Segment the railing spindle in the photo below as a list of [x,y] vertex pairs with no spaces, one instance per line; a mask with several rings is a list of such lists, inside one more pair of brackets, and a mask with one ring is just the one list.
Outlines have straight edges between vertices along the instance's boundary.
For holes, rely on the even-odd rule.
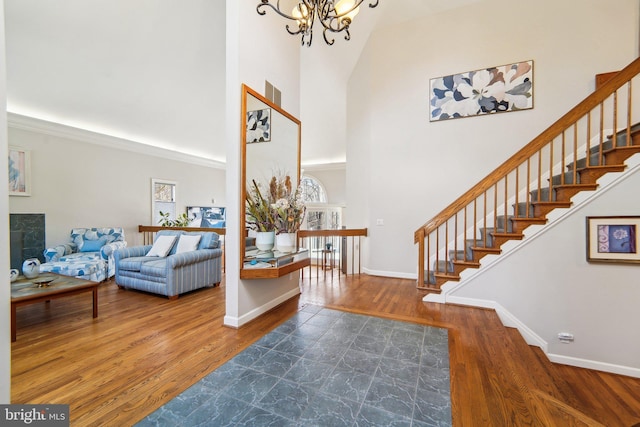
[[627,116],[627,129],[626,146],[632,146],[631,133],[632,111],[632,81],[629,81],[627,87],[628,85]]
[[[605,115],[604,102],[599,105],[601,106],[600,113],[600,125],[599,146],[598,150],[599,156],[599,161],[600,165],[602,163],[602,159],[603,153],[602,151],[604,142],[604,117]],[[586,154],[587,161],[588,163],[590,158],[590,154],[589,150]]]

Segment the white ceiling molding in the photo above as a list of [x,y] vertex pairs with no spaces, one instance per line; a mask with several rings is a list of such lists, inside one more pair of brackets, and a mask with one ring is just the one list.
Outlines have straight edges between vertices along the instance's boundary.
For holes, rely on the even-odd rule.
[[65,125],[14,113],[8,111],[8,127],[12,128],[38,132],[49,135],[85,142],[116,149],[188,163],[218,169],[226,169],[226,163],[176,151],[166,149],[138,142]]
[[311,171],[319,171],[342,170],[346,170],[346,162],[338,162],[334,163],[312,164],[301,164],[301,168],[306,172]]

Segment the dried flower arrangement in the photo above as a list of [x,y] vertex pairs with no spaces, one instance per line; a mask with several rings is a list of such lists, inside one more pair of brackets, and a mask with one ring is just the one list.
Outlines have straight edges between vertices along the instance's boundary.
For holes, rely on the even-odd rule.
[[248,228],[258,231],[274,231],[278,234],[295,232],[300,229],[306,210],[302,195],[300,185],[294,191],[290,175],[273,175],[269,183],[269,190],[265,197],[260,185],[254,179],[246,195],[246,212],[247,218],[246,223]]

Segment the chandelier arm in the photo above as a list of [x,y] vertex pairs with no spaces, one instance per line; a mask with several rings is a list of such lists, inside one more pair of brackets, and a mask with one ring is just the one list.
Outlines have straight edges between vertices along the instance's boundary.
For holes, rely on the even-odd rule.
[[302,43],[303,47],[305,44],[305,38],[308,34],[308,40],[306,44],[309,48],[310,47],[313,39],[313,34],[310,30],[308,33],[303,33],[302,38]]
[[328,16],[324,18],[326,19],[321,19],[320,22],[326,31],[330,31],[336,33],[338,33],[348,29],[351,24],[351,19],[347,17],[343,18],[332,16]]
[[347,27],[344,29],[345,33],[345,40],[349,41],[351,38],[350,34],[349,27]]
[[323,36],[326,44],[330,46],[334,44],[335,40],[335,39],[332,38],[330,41],[327,37],[327,31],[330,31],[335,32],[329,28],[325,27],[323,30]]
[[298,21],[298,19],[281,11],[280,8],[280,0],[277,0],[276,5],[271,4],[269,0],[261,0],[261,3],[257,6],[256,10],[259,15],[265,15],[266,11],[261,8],[269,7],[275,11],[279,15],[289,20]]
[[286,31],[291,35],[296,35],[302,33],[304,33],[304,28],[300,26],[299,26],[297,31],[293,31],[291,30],[289,25],[287,24],[285,27]]

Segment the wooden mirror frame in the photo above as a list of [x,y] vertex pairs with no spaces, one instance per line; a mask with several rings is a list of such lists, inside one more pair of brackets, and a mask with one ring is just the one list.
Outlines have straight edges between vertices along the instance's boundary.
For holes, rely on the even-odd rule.
[[[297,160],[296,183],[300,183],[301,171],[301,121],[251,88],[244,84],[242,85],[241,114],[241,118],[240,122],[241,128],[241,136],[240,140],[241,146],[241,207],[240,211],[241,215],[240,222],[240,254],[241,258],[240,263],[241,268],[240,275],[241,278],[251,278],[249,274],[246,275],[242,273],[250,270],[244,270],[244,260],[246,249],[245,244],[248,233],[248,229],[246,225],[246,206],[247,184],[247,169],[246,171],[247,157],[246,118],[248,113],[247,106],[247,99],[250,95],[260,101],[273,110],[280,114],[285,118],[291,120],[297,127],[297,142],[293,141],[292,149],[297,149],[296,162]],[[280,277],[279,273],[276,277]]]

